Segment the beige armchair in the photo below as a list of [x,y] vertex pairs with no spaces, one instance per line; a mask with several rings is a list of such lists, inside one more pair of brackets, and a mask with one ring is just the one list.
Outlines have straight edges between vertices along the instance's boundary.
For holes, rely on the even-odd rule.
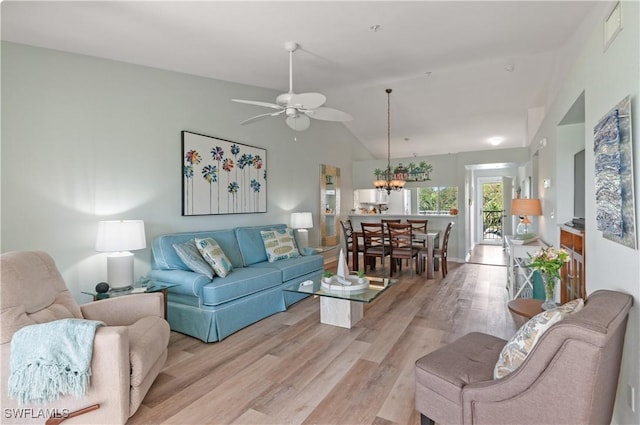
[[[98,404],[100,408],[66,420],[64,424],[124,424],[137,410],[150,387],[165,363],[170,332],[169,326],[164,318],[162,294],[157,293],[126,296],[99,301],[79,306],[72,297],[51,257],[43,252],[10,252],[0,255],[0,306],[2,369],[1,383],[3,423],[43,423],[52,411],[62,415]],[[99,327],[95,335],[91,365],[92,376],[89,389],[85,397],[80,400],[70,395],[45,405],[37,404],[22,406],[8,396],[7,384],[10,373],[11,340],[14,333],[24,326],[52,321],[65,318],[80,318],[103,321],[107,326]]]
[[423,357],[416,362],[416,408],[421,414],[421,424],[497,424],[609,424],[612,417],[627,321],[633,298],[627,294],[611,291],[596,291],[588,297],[582,310],[551,326],[543,335],[519,368],[501,379],[493,379],[494,366],[506,341],[486,334],[471,333]]

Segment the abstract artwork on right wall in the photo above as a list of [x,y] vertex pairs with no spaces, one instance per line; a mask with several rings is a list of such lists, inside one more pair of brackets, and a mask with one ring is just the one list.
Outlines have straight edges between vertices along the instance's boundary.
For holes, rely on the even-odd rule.
[[603,237],[636,250],[637,243],[636,234],[633,167],[633,157],[631,135],[631,120],[630,97],[627,96],[603,117],[594,128],[594,152],[595,174],[596,210],[597,230],[603,231]]

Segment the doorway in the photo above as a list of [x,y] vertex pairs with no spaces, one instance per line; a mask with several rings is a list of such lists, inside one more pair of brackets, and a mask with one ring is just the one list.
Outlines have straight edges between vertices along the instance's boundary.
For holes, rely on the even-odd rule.
[[503,245],[504,231],[504,217],[505,213],[504,202],[504,189],[502,177],[487,177],[478,179],[478,204],[480,207],[480,217],[477,238],[478,244],[485,245]]
[[523,164],[515,163],[496,163],[494,164],[476,164],[466,166],[467,172],[465,190],[469,201],[467,207],[467,221],[465,225],[466,261],[472,263],[506,266],[505,236],[512,234],[511,213],[511,201],[514,196],[514,183],[517,179]]

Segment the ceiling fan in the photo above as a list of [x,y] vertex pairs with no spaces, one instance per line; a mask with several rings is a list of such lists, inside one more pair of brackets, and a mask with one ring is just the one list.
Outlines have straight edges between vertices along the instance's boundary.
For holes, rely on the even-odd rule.
[[258,115],[245,120],[240,123],[242,125],[252,123],[266,118],[273,117],[284,114],[286,117],[285,123],[294,130],[303,131],[309,127],[310,123],[309,117],[320,120],[342,122],[351,121],[353,118],[348,114],[339,110],[322,106],[326,102],[326,97],[322,94],[313,92],[297,94],[293,92],[292,62],[293,52],[297,50],[298,46],[297,42],[286,42],[284,46],[289,53],[289,92],[279,95],[276,99],[276,103],[271,103],[258,101],[237,99],[231,101],[271,108],[277,111]]

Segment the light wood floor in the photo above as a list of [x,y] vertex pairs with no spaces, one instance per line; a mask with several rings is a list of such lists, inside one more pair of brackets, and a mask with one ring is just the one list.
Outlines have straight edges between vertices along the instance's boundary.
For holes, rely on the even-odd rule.
[[500,245],[476,244],[473,249],[470,256],[469,262],[472,263],[490,265],[499,265],[506,266],[508,263],[508,257],[506,251]]
[[365,317],[352,330],[319,324],[319,298],[306,298],[285,312],[274,315],[234,334],[220,342],[208,344],[172,331],[167,364],[136,413],[127,424],[370,424],[380,425],[401,424],[419,425],[419,416],[414,409],[414,362],[420,357],[470,331],[482,331],[508,339],[515,331],[516,325],[506,306],[506,271],[504,267],[450,263],[446,279],[425,280],[420,276],[410,277],[406,265],[398,283],[365,308]]

